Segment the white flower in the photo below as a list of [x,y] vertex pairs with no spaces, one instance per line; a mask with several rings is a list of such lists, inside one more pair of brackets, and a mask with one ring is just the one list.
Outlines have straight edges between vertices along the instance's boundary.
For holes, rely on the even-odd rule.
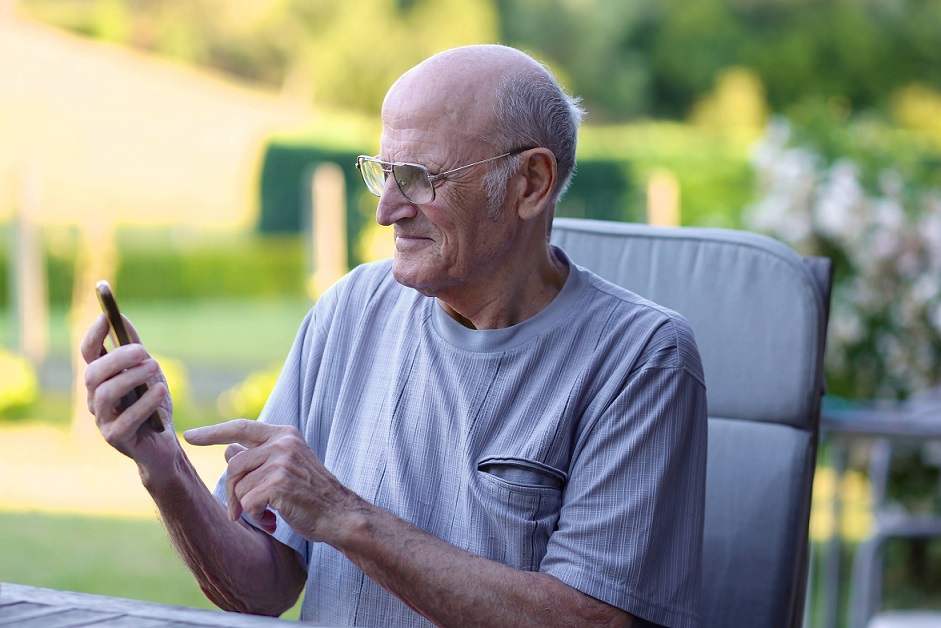
[[921,190],[894,168],[877,172],[875,189],[866,190],[860,164],[844,158],[829,164],[818,154],[805,147],[793,145],[793,133],[788,123],[774,120],[754,152],[752,161],[761,198],[746,209],[746,225],[780,238],[804,254],[834,255],[842,265],[833,292],[827,354],[827,367],[843,374],[843,379],[855,379],[862,394],[897,396],[941,383],[941,365],[936,357],[941,349],[941,190]]
[[834,311],[830,321],[829,332],[829,339],[837,341],[838,346],[855,344],[864,338],[866,330],[858,315],[852,312],[844,310]]
[[818,188],[814,204],[814,225],[823,235],[831,239],[838,239],[858,236],[862,221],[858,220],[860,205],[863,201],[863,191],[858,180],[858,168],[851,161],[841,161],[834,165],[823,184]]

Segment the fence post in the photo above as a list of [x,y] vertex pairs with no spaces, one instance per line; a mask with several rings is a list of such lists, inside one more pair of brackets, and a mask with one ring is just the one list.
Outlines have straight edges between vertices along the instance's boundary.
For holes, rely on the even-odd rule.
[[313,270],[308,287],[309,295],[316,300],[328,288],[345,274],[348,269],[345,181],[342,169],[337,164],[327,162],[317,166],[313,172],[311,190],[311,219],[313,258]]
[[671,171],[661,170],[652,174],[648,180],[647,187],[647,218],[649,224],[660,226],[680,226],[680,188],[677,178]]
[[13,262],[11,292],[17,324],[18,348],[21,354],[28,359],[38,371],[48,355],[49,341],[48,329],[49,319],[46,277],[41,227],[39,223],[40,199],[40,182],[35,170],[24,169],[20,171],[18,200],[13,227]]

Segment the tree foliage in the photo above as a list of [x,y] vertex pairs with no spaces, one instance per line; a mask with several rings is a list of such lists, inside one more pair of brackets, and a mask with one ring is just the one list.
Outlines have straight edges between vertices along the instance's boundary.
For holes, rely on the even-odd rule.
[[894,90],[917,81],[941,89],[941,46],[937,46],[937,34],[941,28],[941,3],[937,0],[853,0],[634,0],[499,0],[502,32],[508,43],[538,50],[565,69],[574,91],[583,96],[602,117],[617,119],[645,116],[682,118],[687,115],[698,98],[710,90],[723,69],[734,66],[752,70],[766,87],[769,101],[774,111],[785,111],[808,98],[843,98],[853,110],[885,106]]
[[894,93],[915,83],[935,92],[941,91],[941,48],[936,41],[941,28],[941,0],[552,0],[361,0],[353,3],[330,0],[20,0],[21,11],[88,35],[131,45],[283,88],[316,102],[376,112],[386,88],[402,71],[434,52],[457,45],[499,41],[525,49],[551,65],[571,91],[584,98],[594,121],[616,121],[644,117],[685,119],[728,67],[745,68],[762,82],[773,111],[786,112],[809,99],[837,99],[852,111],[890,106]]

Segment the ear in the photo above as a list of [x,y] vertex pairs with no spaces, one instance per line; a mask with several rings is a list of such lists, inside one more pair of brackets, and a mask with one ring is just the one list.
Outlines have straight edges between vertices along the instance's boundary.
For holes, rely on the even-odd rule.
[[557,184],[557,164],[554,154],[546,148],[537,148],[524,152],[524,161],[518,173],[519,180],[517,189],[521,191],[517,199],[517,215],[524,220],[530,220],[538,216],[550,207],[551,198]]

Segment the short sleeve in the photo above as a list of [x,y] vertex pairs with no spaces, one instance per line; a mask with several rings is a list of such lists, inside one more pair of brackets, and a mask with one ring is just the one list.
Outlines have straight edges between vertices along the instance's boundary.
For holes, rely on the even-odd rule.
[[697,368],[689,368],[680,360],[667,361],[638,370],[618,396],[585,431],[577,445],[556,531],[552,534],[540,570],[593,597],[655,623],[673,626],[696,626],[698,618],[704,507],[707,424],[705,387]]

